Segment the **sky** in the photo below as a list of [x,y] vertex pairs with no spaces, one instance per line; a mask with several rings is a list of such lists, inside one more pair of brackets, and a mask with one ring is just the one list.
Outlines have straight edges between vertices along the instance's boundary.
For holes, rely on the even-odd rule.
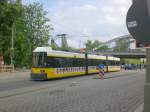
[[126,14],[131,4],[131,0],[23,0],[23,4],[27,4],[35,2],[40,2],[48,13],[47,18],[51,19],[51,23],[54,30],[52,33],[53,35],[65,33],[68,34],[68,43],[73,46],[78,47],[83,47],[85,42],[88,40],[92,40],[107,41],[116,37],[129,34],[126,27]]

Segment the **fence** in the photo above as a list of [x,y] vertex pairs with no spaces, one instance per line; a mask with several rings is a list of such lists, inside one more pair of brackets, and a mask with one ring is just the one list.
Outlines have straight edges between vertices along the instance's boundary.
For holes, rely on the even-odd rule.
[[0,72],[13,72],[14,68],[14,66],[12,65],[0,65]]

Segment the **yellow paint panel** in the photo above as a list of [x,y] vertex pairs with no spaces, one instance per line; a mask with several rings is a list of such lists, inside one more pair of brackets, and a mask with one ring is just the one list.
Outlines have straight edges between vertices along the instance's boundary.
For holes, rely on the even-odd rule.
[[[44,73],[48,73],[52,74],[54,70],[52,69],[54,68],[32,68],[32,73],[38,74],[42,72],[41,71]],[[46,72],[43,72],[44,71]]]
[[108,69],[109,72],[120,71],[121,70],[120,66],[109,66]]
[[[36,74],[40,74],[41,72],[41,71],[47,74],[47,77],[48,79],[59,78],[72,76],[85,75],[85,72],[84,71],[76,72],[72,72],[74,71],[70,72],[58,73],[56,71],[57,68],[32,68],[32,74],[33,72],[36,76]],[[120,67],[118,66],[109,66],[108,69],[109,72],[118,71],[120,71]],[[87,72],[89,73],[98,73],[98,70],[94,69],[92,69]],[[106,72],[106,67],[104,71]]]
[[85,72],[69,72],[71,73],[58,74],[50,74],[49,72],[47,77],[51,79],[54,78],[59,78],[72,76],[85,75]]

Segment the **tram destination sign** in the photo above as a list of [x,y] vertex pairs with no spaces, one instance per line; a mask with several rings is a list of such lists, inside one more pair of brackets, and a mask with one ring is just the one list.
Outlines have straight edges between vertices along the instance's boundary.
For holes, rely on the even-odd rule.
[[143,46],[141,47],[149,47],[150,43],[150,10],[148,5],[150,5],[150,0],[135,0],[135,1],[129,9],[127,14],[126,21],[127,28],[129,32],[132,36],[132,37],[136,39],[137,42],[138,40],[138,43],[141,43],[139,44]]

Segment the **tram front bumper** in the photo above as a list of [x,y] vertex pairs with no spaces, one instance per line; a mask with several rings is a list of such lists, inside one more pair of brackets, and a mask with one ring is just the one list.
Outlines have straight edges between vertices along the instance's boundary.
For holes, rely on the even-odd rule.
[[30,76],[32,80],[46,80],[47,78],[47,74],[45,73],[31,73]]

